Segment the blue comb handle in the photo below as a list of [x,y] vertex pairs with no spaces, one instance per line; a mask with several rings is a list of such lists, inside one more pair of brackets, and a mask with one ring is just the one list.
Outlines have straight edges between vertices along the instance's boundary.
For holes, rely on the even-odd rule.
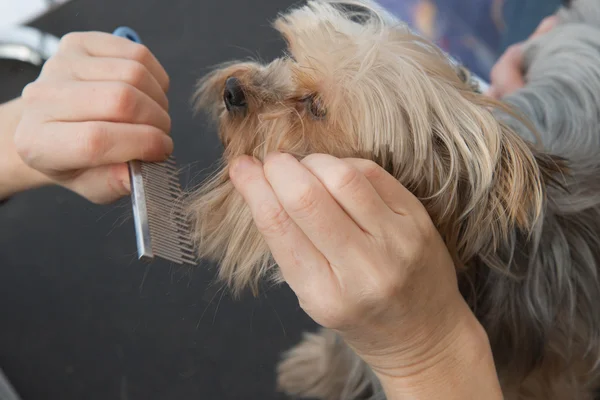
[[137,32],[130,28],[125,26],[121,26],[116,29],[113,33],[113,35],[129,39],[130,40],[137,43],[142,43],[141,39],[137,33]]

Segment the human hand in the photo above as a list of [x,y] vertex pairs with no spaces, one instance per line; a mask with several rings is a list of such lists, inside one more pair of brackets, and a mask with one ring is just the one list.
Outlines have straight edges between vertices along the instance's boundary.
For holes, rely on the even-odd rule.
[[169,84],[168,75],[152,53],[144,46],[110,34],[97,32],[70,33],[61,39],[58,52],[46,62],[38,79],[22,90],[22,114],[14,135],[16,150],[25,164],[34,171],[39,171],[50,181],[61,185],[96,203],[108,203],[130,193],[129,176],[126,162],[131,160],[160,161],[166,159],[173,149],[173,142],[169,136],[171,125],[166,94]]
[[[467,331],[481,333],[480,327],[458,291],[455,267],[443,241],[422,204],[394,178],[373,162],[359,159],[340,159],[325,155],[311,155],[299,162],[290,155],[274,153],[267,157],[264,164],[247,156],[240,157],[231,164],[230,177],[250,208],[257,227],[264,237],[286,281],[298,297],[301,307],[320,325],[338,331],[349,345],[368,363],[379,376],[394,379],[410,379],[412,385],[429,381],[423,376],[443,364],[453,372],[441,372],[446,378],[460,370],[457,363],[447,365],[449,359],[455,360],[470,352],[466,348],[482,348],[463,333]],[[439,374],[428,376],[441,383]],[[484,346],[488,337],[483,335]]]
[[[491,86],[485,94],[496,99],[500,99],[515,92],[517,90],[525,86],[523,66],[523,43],[519,43],[509,47],[492,69],[491,74]],[[530,36],[529,40],[533,39],[551,31],[558,24],[558,18],[555,16],[551,16],[544,19],[540,24],[534,33]]]

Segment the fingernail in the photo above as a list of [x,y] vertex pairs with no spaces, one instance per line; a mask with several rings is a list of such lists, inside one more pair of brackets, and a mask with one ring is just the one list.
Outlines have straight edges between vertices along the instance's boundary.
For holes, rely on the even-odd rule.
[[274,152],[269,152],[266,156],[264,162],[265,160],[265,164],[266,163],[272,160],[280,155],[281,153],[277,151],[272,151]]
[[290,161],[291,160],[297,161],[297,160],[292,154],[276,151],[267,154],[265,158],[264,163],[271,162],[277,158],[281,161],[286,160]]
[[164,147],[166,150],[166,156],[169,157],[172,153],[174,149],[174,143],[171,137],[166,135],[163,137]]
[[231,178],[240,176],[247,170],[253,167],[253,166],[260,165],[259,161],[252,157],[246,156],[242,156],[233,160],[230,164],[230,176]]

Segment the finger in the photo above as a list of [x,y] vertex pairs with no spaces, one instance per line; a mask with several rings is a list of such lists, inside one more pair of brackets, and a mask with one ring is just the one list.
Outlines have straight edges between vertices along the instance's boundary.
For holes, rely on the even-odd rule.
[[230,175],[232,182],[250,208],[255,224],[267,243],[275,260],[278,264],[286,281],[293,291],[300,297],[310,298],[311,294],[318,293],[323,289],[322,285],[329,285],[332,279],[332,275],[329,263],[302,231],[287,214],[265,177],[262,165],[257,161],[247,156],[243,156],[233,162],[230,169]]
[[109,204],[129,194],[131,189],[130,187],[129,172],[127,164],[123,164],[108,165],[87,170],[78,175],[64,186],[77,193],[92,202],[98,204]]
[[344,211],[315,176],[290,154],[272,153],[266,157],[264,167],[265,175],[281,204],[293,220],[332,265],[348,265],[356,260],[356,254],[362,250],[358,248],[360,243],[365,243],[365,234]]
[[550,16],[542,20],[542,21],[534,32],[531,36],[530,38],[534,38],[542,35],[547,33],[553,29],[555,28],[559,21],[558,17],[556,16]]
[[51,175],[61,171],[84,169],[136,160],[151,162],[164,161],[173,150],[173,142],[171,138],[155,127],[146,125],[104,122],[92,122],[66,123],[52,122],[44,124],[43,132],[37,132],[35,136],[18,140],[19,153],[26,162],[33,167]]
[[510,46],[498,61],[491,71],[491,79],[492,85],[490,92],[495,94],[499,98],[509,94],[523,87],[525,84],[523,76],[522,64],[523,58],[523,48],[521,44]]
[[136,61],[117,58],[97,58],[78,55],[72,56],[59,56],[51,58],[44,66],[42,73],[42,77],[48,76],[54,79],[59,76],[69,77],[71,79],[83,81],[100,81],[113,82],[117,81],[124,82],[136,88],[145,93],[155,101],[166,111],[168,111],[168,98],[155,77],[153,76],[145,65]]
[[422,203],[407,189],[391,175],[377,164],[369,160],[348,158],[343,160],[362,173],[386,205],[395,213],[401,215],[407,215],[413,213],[418,209],[423,209]]
[[44,112],[43,118],[52,121],[77,122],[90,121],[102,121],[149,125],[154,126],[166,133],[170,132],[171,122],[169,114],[155,101],[145,93],[127,83],[111,82],[85,82],[77,81],[60,83],[39,81],[28,85],[23,92],[23,97],[28,101],[34,100],[43,106]]
[[304,158],[301,162],[321,183],[356,224],[369,233],[379,233],[382,227],[382,221],[387,221],[393,214],[364,175],[350,163],[344,161],[329,155],[317,154]]
[[159,83],[165,93],[169,87],[169,77],[163,67],[152,53],[144,45],[136,43],[128,39],[116,36],[108,33],[98,32],[74,32],[66,35],[61,39],[60,48],[60,53],[81,52],[95,57],[110,58],[121,58],[136,61],[146,66]]
[[496,99],[500,99],[501,95],[499,91],[496,87],[492,86],[490,86],[486,92],[483,94],[485,95],[492,98]]

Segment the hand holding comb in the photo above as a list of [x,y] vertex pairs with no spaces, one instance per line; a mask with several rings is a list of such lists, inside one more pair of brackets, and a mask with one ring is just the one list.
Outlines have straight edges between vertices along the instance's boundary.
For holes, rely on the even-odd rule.
[[[138,254],[139,259],[150,260],[159,257],[180,264],[195,264],[193,245],[190,238],[190,227],[183,210],[183,197],[175,160],[172,155],[166,161],[159,163],[149,163],[133,160],[128,163],[131,183],[131,196]],[[140,38],[135,31],[127,27],[118,27],[113,34],[141,44]]]

